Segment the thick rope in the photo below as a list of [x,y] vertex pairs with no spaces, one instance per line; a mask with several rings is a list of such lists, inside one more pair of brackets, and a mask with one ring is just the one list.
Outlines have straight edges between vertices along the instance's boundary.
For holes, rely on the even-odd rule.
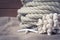
[[[31,0],[30,3],[29,0],[25,2],[24,6],[22,8],[18,10],[18,15],[20,17],[21,20],[20,20],[22,24],[20,24],[20,26],[25,28],[25,27],[28,27],[31,26],[30,24],[34,24],[38,26],[38,31],[39,31],[39,33],[44,33],[44,32],[47,32],[48,35],[50,35],[53,30],[53,27],[55,29],[56,26],[58,25],[58,15],[56,15],[60,13],[60,0]],[[41,25],[38,25],[38,24],[41,24]],[[34,29],[33,31],[35,31]],[[54,19],[54,18],[56,18]],[[40,23],[40,22],[42,22]],[[37,24],[37,23],[39,23]],[[31,2],[32,1],[32,2]],[[40,20],[39,20],[40,19]],[[41,23],[42,23],[42,24]],[[53,24],[54,23],[54,24]],[[41,26],[42,25],[42,26]],[[24,29],[25,30],[25,29]],[[30,29],[29,29],[30,30]],[[23,30],[22,30],[23,31]]]
[[55,6],[59,7],[60,5],[60,3],[58,2],[30,2],[25,4],[26,7],[33,6],[33,7],[36,6],[40,6],[44,5]]
[[51,1],[56,2],[54,1],[59,2],[60,0],[33,0],[33,1],[37,2],[35,1],[40,2],[47,2]]
[[21,9],[23,13],[24,11],[25,10],[47,10],[52,11],[58,13],[60,13],[60,8],[52,6],[39,6],[35,7],[22,7],[19,12],[21,12]]

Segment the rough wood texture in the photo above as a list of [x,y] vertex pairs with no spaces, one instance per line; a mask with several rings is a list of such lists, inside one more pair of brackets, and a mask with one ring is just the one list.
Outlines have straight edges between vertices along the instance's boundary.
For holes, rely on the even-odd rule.
[[19,0],[0,0],[0,9],[5,8],[19,8],[23,5],[21,5],[21,1]]
[[12,17],[17,15],[17,9],[0,9],[0,16],[12,16]]
[[25,34],[24,32],[18,33],[17,30],[21,28],[17,25],[19,25],[19,20],[18,22],[17,18],[13,17],[0,17],[0,40],[60,40],[60,34],[52,35],[53,36],[48,36],[45,34],[36,34],[38,33],[34,34],[36,33],[31,33]]
[[3,16],[11,16],[9,17],[13,16],[12,17],[17,15],[17,9],[19,9],[22,5],[20,0],[0,0],[0,17]]

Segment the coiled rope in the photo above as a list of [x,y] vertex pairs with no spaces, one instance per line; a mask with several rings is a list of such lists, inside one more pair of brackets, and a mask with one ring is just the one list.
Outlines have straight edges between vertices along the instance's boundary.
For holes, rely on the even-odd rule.
[[[60,0],[31,0],[29,3],[29,0],[28,1],[27,0],[21,9],[18,9],[17,13],[18,11],[18,15],[21,15],[19,17],[20,17],[22,25],[25,26],[25,27],[30,25],[27,25],[29,23],[33,23],[39,21],[36,19],[41,19],[42,16],[44,16],[44,14],[48,14],[53,13],[51,14],[56,13],[60,14]],[[26,25],[27,26],[23,25],[23,23],[26,23]],[[24,16],[21,14],[23,14],[27,14]]]

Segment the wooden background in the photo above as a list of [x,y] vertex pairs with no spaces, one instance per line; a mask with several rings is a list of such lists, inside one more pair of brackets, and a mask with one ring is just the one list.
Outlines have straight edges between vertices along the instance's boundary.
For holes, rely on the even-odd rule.
[[20,0],[0,0],[0,17],[4,16],[15,17],[16,17],[17,13],[17,11],[22,5]]

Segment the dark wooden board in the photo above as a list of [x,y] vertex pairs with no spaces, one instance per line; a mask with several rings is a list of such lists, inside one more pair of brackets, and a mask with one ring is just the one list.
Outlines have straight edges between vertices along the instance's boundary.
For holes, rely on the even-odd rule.
[[5,8],[19,8],[23,5],[21,5],[21,1],[19,0],[0,0],[0,9]]
[[17,10],[19,9],[0,9],[0,17],[3,16],[11,16],[9,17],[13,16],[11,17],[15,16],[16,18],[17,14]]
[[0,17],[3,16],[11,16],[9,17],[13,16],[11,17],[16,17],[17,13],[17,11],[22,5],[20,0],[0,0]]

